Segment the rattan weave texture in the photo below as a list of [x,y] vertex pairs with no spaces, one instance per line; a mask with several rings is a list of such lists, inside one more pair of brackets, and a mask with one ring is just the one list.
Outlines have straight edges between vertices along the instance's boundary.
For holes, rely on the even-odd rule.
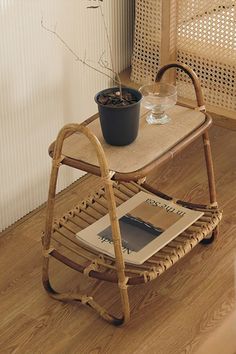
[[[165,64],[166,56],[163,52],[164,44],[169,45],[169,60],[174,60],[189,65],[197,74],[200,79],[206,103],[224,110],[227,117],[227,111],[236,111],[236,43],[235,39],[236,25],[236,5],[234,0],[216,0],[212,1],[202,0],[195,1],[189,0],[136,0],[136,18],[134,48],[133,53],[131,80],[141,84],[150,79],[154,80],[159,66]],[[182,98],[194,99],[194,93],[190,81],[183,72],[178,71],[177,76],[178,93]],[[169,3],[169,13],[163,12],[163,3]],[[162,16],[169,16],[169,21]],[[172,57],[175,50],[175,58]]]
[[133,67],[131,79],[136,82],[143,83],[146,81],[144,80],[154,79],[154,76],[160,64],[161,31],[161,0],[137,0],[136,3],[135,38],[132,61],[132,67]]
[[[103,186],[98,191],[80,203],[58,220],[55,220],[52,237],[53,241],[52,253],[55,249],[65,257],[69,256],[76,263],[81,265],[80,271],[86,275],[97,278],[98,273],[100,273],[99,278],[113,282],[118,282],[116,274],[115,260],[88,247],[79,242],[75,234],[108,213],[108,206]],[[203,239],[209,236],[221,219],[222,213],[215,207],[191,205],[191,208],[204,211],[204,215],[189,228],[141,265],[125,264],[125,273],[128,278],[128,285],[133,285],[150,281],[156,278],[169,268],[190,251]],[[123,182],[121,183],[114,183],[114,190],[117,207],[122,204],[141,190],[146,190],[136,183],[132,182],[128,183]],[[106,270],[110,270],[108,279]]]

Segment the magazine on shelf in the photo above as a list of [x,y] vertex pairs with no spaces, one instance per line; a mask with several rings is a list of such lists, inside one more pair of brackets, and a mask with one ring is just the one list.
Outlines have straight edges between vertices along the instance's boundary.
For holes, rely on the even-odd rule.
[[[149,193],[141,191],[122,204],[116,209],[120,227],[122,243],[122,250],[125,262],[136,264],[141,264],[171,241],[203,215],[204,213],[186,208]],[[110,223],[109,214],[106,215],[76,234],[77,239],[95,249],[114,258],[115,256]]]

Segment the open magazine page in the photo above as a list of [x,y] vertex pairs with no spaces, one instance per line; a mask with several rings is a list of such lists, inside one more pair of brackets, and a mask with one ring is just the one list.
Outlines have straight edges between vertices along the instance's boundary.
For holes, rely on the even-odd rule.
[[[204,213],[195,211],[182,207],[151,194],[143,192],[140,192],[118,207],[117,210],[121,234],[122,244],[122,249],[125,261],[132,263],[141,264],[147,259],[163,247],[187,228]],[[111,227],[108,214],[76,235],[79,240],[104,253],[114,257],[114,252]]]
[[[154,205],[146,200],[137,207],[132,210],[128,213],[123,216],[119,219],[120,229],[122,237],[122,246],[127,249],[127,254],[133,251],[138,252],[150,242],[158,237],[167,229],[178,220],[183,216],[172,212],[168,212],[163,208],[157,205]],[[112,240],[111,226],[108,227],[97,234],[101,238],[102,242],[106,242],[108,240]]]

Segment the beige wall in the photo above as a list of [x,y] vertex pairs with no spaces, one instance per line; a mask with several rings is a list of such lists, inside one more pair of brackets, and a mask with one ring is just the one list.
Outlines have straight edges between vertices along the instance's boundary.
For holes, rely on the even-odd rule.
[[[93,98],[96,92],[110,84],[106,78],[75,61],[73,57],[53,35],[45,31],[41,26],[41,19],[42,15],[46,25],[58,31],[75,52],[82,56],[86,56],[95,66],[103,50],[107,51],[104,29],[98,12],[86,9],[86,5],[91,2],[84,0],[2,0],[0,4],[0,31],[1,35],[0,48],[0,85],[0,159],[1,163],[0,176],[0,231],[39,205],[46,200],[50,167],[50,160],[47,154],[48,145],[55,137],[57,132],[67,122],[79,122],[90,115],[97,111]],[[107,22],[118,71],[129,65],[132,42],[133,0],[110,0],[104,2],[104,12]],[[62,167],[63,172],[59,181],[59,190],[73,182],[79,175],[76,171]]]

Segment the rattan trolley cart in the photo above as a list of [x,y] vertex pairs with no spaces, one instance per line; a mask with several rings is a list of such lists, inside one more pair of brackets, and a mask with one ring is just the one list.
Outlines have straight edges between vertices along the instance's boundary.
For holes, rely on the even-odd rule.
[[[43,237],[43,284],[49,295],[56,299],[67,301],[76,300],[96,310],[102,318],[115,325],[120,325],[128,321],[130,317],[130,310],[128,292],[128,287],[149,282],[155,279],[168,269],[200,242],[211,243],[218,231],[218,225],[223,213],[217,207],[214,177],[208,129],[212,122],[211,117],[206,113],[200,86],[196,75],[188,66],[177,63],[170,63],[161,68],[157,75],[157,82],[161,79],[166,70],[173,67],[179,68],[189,75],[195,88],[198,108],[194,110],[176,105],[170,113],[173,117],[172,122],[160,128],[147,125],[145,121],[145,111],[140,120],[140,131],[138,139],[132,144],[126,147],[116,147],[108,146],[102,139],[98,120],[95,116],[81,124],[68,124],[60,131],[56,140],[51,146],[49,150],[53,158],[46,217],[46,225]],[[116,208],[141,190],[154,194],[188,208],[203,211],[204,215],[201,218],[141,265],[133,265],[125,263],[123,257],[119,225],[117,217]],[[209,205],[194,204],[172,198],[156,190],[146,182],[145,178],[153,168],[172,158],[179,152],[188,146],[199,136],[203,136],[203,140],[210,199]],[[115,317],[93,299],[93,297],[86,294],[79,294],[59,293],[52,288],[49,278],[49,264],[52,257],[64,264],[88,277],[117,284],[120,294],[122,313],[121,318]],[[54,220],[54,206],[58,171],[61,163],[100,176],[102,181],[102,187],[78,204],[59,219]],[[80,243],[75,234],[108,213],[109,214],[114,245],[115,259],[100,253]],[[132,154],[132,160],[127,159],[128,154]]]

